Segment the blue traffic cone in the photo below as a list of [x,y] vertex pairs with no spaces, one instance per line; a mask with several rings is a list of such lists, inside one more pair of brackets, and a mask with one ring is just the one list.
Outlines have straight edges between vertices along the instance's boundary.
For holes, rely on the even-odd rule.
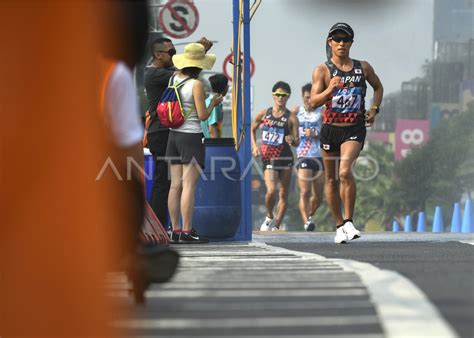
[[417,224],[417,232],[425,232],[426,230],[426,220],[425,213],[423,212],[419,212]]
[[462,218],[461,215],[460,204],[459,203],[455,203],[454,206],[451,224],[450,232],[455,233],[459,233],[461,230],[461,222]]
[[469,233],[474,232],[473,230],[474,224],[473,226],[472,206],[471,200],[467,200],[465,206],[464,210],[464,214],[462,222],[462,233]]
[[435,211],[432,228],[432,232],[438,233],[444,231],[444,226],[442,218],[442,212],[441,207],[437,206],[435,210]]
[[399,232],[400,228],[400,227],[399,223],[395,220],[394,219],[392,226],[392,231],[395,232]]
[[406,232],[412,232],[413,230],[412,223],[412,219],[411,215],[407,215],[405,219],[404,230]]

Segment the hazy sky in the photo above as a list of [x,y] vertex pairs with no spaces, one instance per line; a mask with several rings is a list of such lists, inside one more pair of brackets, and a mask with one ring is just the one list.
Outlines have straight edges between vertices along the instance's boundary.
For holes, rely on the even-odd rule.
[[[355,31],[355,40],[350,54],[354,58],[368,61],[372,65],[384,84],[387,94],[399,90],[402,81],[409,80],[422,74],[421,68],[425,60],[432,59],[433,0],[268,0],[264,0],[251,22],[251,54],[257,68],[252,79],[254,98],[254,112],[272,105],[271,88],[276,81],[283,80],[290,84],[294,93],[289,102],[290,107],[300,104],[300,87],[311,80],[312,71],[317,64],[325,61],[325,38],[330,27],[335,23],[341,21],[349,23]],[[192,42],[203,36],[219,41],[211,51],[219,57],[213,70],[221,72],[223,60],[230,50],[232,42],[232,0],[194,0],[200,16],[198,29],[187,39],[173,39],[175,43]],[[182,46],[178,46],[178,51],[182,51]],[[370,100],[372,92],[367,94]]]

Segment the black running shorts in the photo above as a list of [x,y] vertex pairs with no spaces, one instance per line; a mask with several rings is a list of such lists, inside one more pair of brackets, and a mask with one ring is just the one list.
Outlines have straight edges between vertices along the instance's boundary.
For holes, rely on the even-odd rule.
[[294,163],[293,162],[293,158],[286,158],[284,159],[264,160],[262,160],[263,168],[263,170],[269,169],[278,171],[281,170],[286,170],[291,169]]
[[298,169],[298,170],[303,169],[307,169],[311,170],[315,172],[320,171],[324,171],[324,167],[323,163],[322,158],[318,157],[301,157],[303,158],[298,158],[296,165]]
[[329,125],[331,124],[323,124],[320,134],[320,145],[322,149],[328,152],[339,152],[341,146],[344,142],[351,141],[356,141],[361,143],[361,148],[362,150],[364,145],[366,134],[366,128],[364,124],[361,124],[344,127]]

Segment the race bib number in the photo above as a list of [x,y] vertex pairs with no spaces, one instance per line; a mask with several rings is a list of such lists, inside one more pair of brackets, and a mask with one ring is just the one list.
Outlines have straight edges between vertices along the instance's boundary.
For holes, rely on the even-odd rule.
[[263,143],[268,145],[277,146],[283,144],[284,134],[284,128],[264,127],[262,133],[262,141]]
[[351,88],[344,88],[337,90],[333,96],[332,101],[332,111],[340,113],[359,112],[361,107],[362,95],[362,89],[358,87]]

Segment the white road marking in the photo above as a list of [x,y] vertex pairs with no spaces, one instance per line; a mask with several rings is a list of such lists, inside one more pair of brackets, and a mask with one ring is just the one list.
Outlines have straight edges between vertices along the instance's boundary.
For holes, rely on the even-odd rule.
[[[359,262],[351,260],[337,259],[327,259],[328,261],[333,262],[339,265],[346,271],[354,272],[359,276],[366,287],[379,316],[381,324],[384,330],[386,337],[407,337],[407,335],[415,337],[457,337],[456,333],[422,291],[408,279],[396,272],[388,270],[382,270],[368,263]],[[309,253],[301,253],[302,256],[309,260],[313,254],[315,260],[325,259],[322,256]],[[300,252],[274,247],[275,252],[290,253],[296,254]]]
[[408,332],[412,336],[439,337],[458,337],[453,329],[427,297],[419,288],[408,279],[394,271],[379,269],[371,264],[348,260],[333,260],[340,264],[345,270],[356,272],[367,287],[372,300],[380,317],[382,326],[388,337],[406,337]]
[[203,329],[227,329],[250,328],[301,327],[315,327],[351,325],[375,325],[379,322],[375,316],[321,316],[317,317],[313,316],[305,317],[261,317],[213,319],[191,319],[174,319],[170,318],[160,319],[136,319],[116,321],[113,325],[120,328],[139,329],[181,329],[186,328]]
[[461,243],[467,244],[474,245],[474,241],[458,241]]
[[[244,290],[240,289],[226,290],[166,290],[164,289],[158,290],[157,289],[146,291],[146,298],[220,298],[240,298],[244,297],[253,298],[260,298],[295,297],[300,297],[304,298],[309,297],[338,297],[361,296],[367,296],[366,288],[360,287],[359,288],[345,289],[306,289],[292,290],[286,289],[272,290]],[[108,294],[117,297],[128,297],[128,292],[124,291],[112,291]]]
[[[319,334],[316,336],[313,334],[293,335],[283,335],[273,336],[271,337],[284,338],[316,338],[314,337],[321,338],[385,338],[381,335],[375,334],[368,334],[364,333],[363,335],[355,333],[356,334],[345,334],[327,335],[323,335]],[[234,334],[231,335],[219,336],[219,338],[267,338],[267,336],[258,335],[258,336],[253,335],[249,335],[241,336],[241,335]],[[194,335],[190,336],[176,335],[173,334],[172,338],[209,338],[209,336],[198,336]],[[134,335],[134,338],[149,338],[152,336],[138,336]]]
[[[314,334],[300,335],[283,335],[273,336],[271,337],[284,338],[316,338],[314,337],[321,338],[385,338],[381,335],[373,334],[364,334],[363,335],[359,334],[352,334],[322,335],[318,334],[316,337]],[[268,338],[267,336],[257,335],[259,336],[249,335],[242,336],[240,335],[236,335],[232,334],[232,335],[219,336],[219,338]],[[173,334],[172,338],[209,338],[209,336],[198,336],[194,335],[190,336],[175,335]],[[150,338],[150,336],[135,336],[134,334],[134,338]]]
[[[343,302],[338,302],[323,300],[313,301],[315,300],[306,300],[297,298],[293,301],[281,301],[277,299],[263,302],[260,300],[253,300],[247,299],[243,302],[227,302],[219,303],[218,307],[220,312],[235,311],[281,311],[283,308],[285,311],[302,310],[308,310],[312,311],[317,310],[324,310],[355,309],[373,309],[372,303],[368,300],[358,300],[348,299]],[[209,300],[200,300],[196,299],[191,302],[184,302],[180,304],[179,311],[196,311],[200,313],[205,311],[216,312],[216,302],[209,302]]]
[[[356,280],[353,275],[349,275],[346,273],[334,273],[334,271],[323,271],[319,270],[317,273],[305,272],[298,274],[298,281],[310,283],[316,279],[320,281],[335,281],[342,280],[347,281],[361,281],[356,275]],[[238,282],[268,282],[275,279],[275,273],[258,274],[258,276],[247,274],[228,274],[224,276],[213,276],[212,280],[215,282],[225,283],[229,281]],[[190,283],[207,282],[209,275],[204,275],[204,274],[197,276],[195,274],[187,273],[182,273],[178,272],[173,278],[172,282],[177,280],[183,278]],[[295,276],[287,275],[279,275],[275,281],[282,283],[290,283],[295,280]]]
[[[194,265],[194,267],[199,268],[199,271],[218,271],[220,270],[228,272],[236,271],[241,272],[249,271],[253,272],[258,271],[260,272],[263,268],[267,271],[272,270],[274,271],[281,270],[287,271],[292,270],[297,270],[304,271],[308,268],[297,266],[299,265],[293,266],[256,266],[258,265],[252,266],[231,266],[233,267],[225,266],[204,266],[200,265],[198,266]],[[325,267],[326,266],[319,267],[317,265],[311,268],[315,270],[334,271],[341,270],[340,266],[333,265]]]
[[171,284],[165,284],[159,287],[161,290],[172,289],[218,289],[222,290],[229,289],[256,289],[260,288],[271,289],[308,289],[310,290],[320,288],[360,288],[365,286],[359,282],[335,281],[323,282],[319,281],[311,282],[306,281],[288,282],[284,284],[278,283],[269,283],[268,281],[254,282],[236,282],[226,281],[225,283],[221,282],[196,282],[192,283],[186,282],[174,282]]

